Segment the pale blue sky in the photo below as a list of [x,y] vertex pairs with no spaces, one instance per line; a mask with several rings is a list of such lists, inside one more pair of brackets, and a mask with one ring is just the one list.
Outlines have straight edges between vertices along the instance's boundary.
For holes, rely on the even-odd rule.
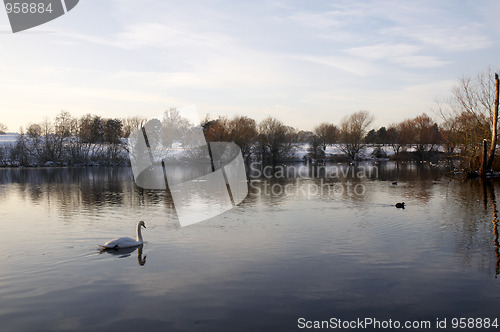
[[276,116],[287,124],[302,129],[311,129],[322,121],[338,123],[344,115],[363,109],[375,114],[377,127],[430,111],[436,97],[447,95],[454,82],[463,74],[472,75],[489,67],[500,68],[500,1],[186,1],[116,0],[82,0],[70,13],[46,24],[17,34],[11,34],[6,11],[0,8],[0,120],[13,132],[30,122],[39,122],[46,116],[52,118],[62,109],[78,116],[91,112],[105,117],[154,116],[170,107],[195,104],[201,113],[216,115],[247,115],[260,121],[268,115]]

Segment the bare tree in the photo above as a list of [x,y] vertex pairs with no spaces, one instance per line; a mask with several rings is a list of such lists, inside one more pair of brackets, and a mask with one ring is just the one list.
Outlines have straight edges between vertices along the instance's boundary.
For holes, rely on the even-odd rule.
[[64,138],[69,137],[74,133],[78,125],[78,122],[76,118],[72,117],[70,113],[67,111],[62,111],[56,116],[55,123],[55,133],[60,136]]
[[61,161],[63,152],[63,143],[64,137],[59,135],[55,131],[55,127],[49,119],[45,118],[43,122],[39,124],[32,124],[29,126],[27,131],[30,141],[26,146],[37,163],[54,162]]
[[412,139],[413,140],[409,142],[416,145],[416,150],[420,157],[424,157],[425,154],[432,151],[436,144],[439,144],[441,141],[441,136],[437,124],[429,117],[424,113],[408,121],[408,125],[411,127],[410,131]]
[[30,138],[34,139],[38,137],[42,136],[42,129],[40,125],[38,124],[30,124],[27,129],[27,134]]
[[243,158],[244,157],[247,161],[258,136],[257,126],[255,120],[245,116],[236,116],[228,123],[228,127],[230,134],[230,140],[236,143],[241,149]]
[[209,115],[208,114],[201,124],[207,142],[225,142],[230,141],[230,134],[229,121],[226,117],[220,116],[214,120],[210,120]]
[[297,133],[297,142],[304,143],[310,143],[314,138],[314,133],[310,131],[299,130]]
[[121,143],[120,138],[121,140],[122,134],[122,123],[120,119],[108,119],[105,121],[104,134],[105,142],[115,144]]
[[493,161],[497,135],[496,132],[497,106],[498,100],[496,90],[496,76],[491,68],[485,71],[480,73],[474,77],[466,76],[461,77],[458,82],[452,89],[452,93],[450,97],[437,102],[437,111],[441,116],[445,123],[454,123],[458,125],[454,133],[448,132],[444,137],[447,144],[453,144],[458,147],[462,155],[469,163],[469,167],[478,167],[474,161],[478,159],[481,150],[483,139],[489,139],[492,147],[488,164]]
[[7,130],[8,130],[7,126],[2,123],[0,123],[0,134],[6,134]]
[[386,135],[387,135],[387,142],[391,147],[395,155],[398,156],[405,148],[409,141],[409,137],[404,136],[404,130],[403,126],[400,122],[399,124],[392,124],[388,127]]
[[335,144],[338,138],[339,132],[338,128],[334,124],[326,123],[324,122],[314,128],[314,133],[316,136],[317,141],[322,147],[324,152],[326,152],[326,147],[329,145]]
[[27,146],[27,142],[25,134],[23,128],[21,127],[19,131],[20,135],[18,137],[16,141],[16,143],[11,151],[10,156],[11,160],[18,163],[20,165],[28,165],[30,162],[30,154],[29,150]]
[[440,130],[445,149],[446,154],[448,157],[452,157],[456,156],[460,152],[459,147],[459,142],[458,144],[459,138],[458,129],[459,123],[456,118],[451,121],[443,122],[440,126]]
[[268,155],[274,164],[281,158],[282,158],[291,150],[295,131],[293,128],[285,125],[280,121],[272,117],[268,117],[259,124],[259,142],[263,151],[263,156]]
[[365,147],[364,138],[367,132],[367,130],[373,121],[373,116],[367,111],[359,111],[344,118],[340,126],[340,148],[347,156],[353,160],[357,158],[359,154]]
[[141,117],[135,116],[136,117],[131,117],[124,119],[122,119],[123,129],[122,127],[123,136],[124,138],[128,138],[133,131],[139,128],[141,124],[145,123],[147,121],[146,119]]
[[104,142],[104,133],[105,125],[103,119],[99,116],[95,115],[87,114],[80,119],[79,128],[79,135],[84,142],[89,143],[100,143]]
[[320,158],[324,157],[325,153],[325,150],[324,150],[321,142],[317,135],[313,134],[309,137],[309,142],[308,155],[312,158]]
[[189,134],[190,130],[194,125],[186,118],[182,117],[178,110],[176,108],[172,108],[164,112],[162,123],[162,137],[161,137],[163,145],[166,148],[171,147],[174,142],[184,141],[189,138]]

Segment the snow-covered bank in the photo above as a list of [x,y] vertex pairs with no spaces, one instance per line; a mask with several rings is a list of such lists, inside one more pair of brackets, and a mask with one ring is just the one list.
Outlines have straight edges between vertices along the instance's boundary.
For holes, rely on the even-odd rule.
[[[0,135],[0,166],[88,166],[111,165],[125,165],[129,163],[127,148],[128,139],[121,139],[119,144],[103,143],[84,143],[76,137],[69,137],[59,140],[49,141],[48,146],[44,139],[36,139],[25,136],[20,145],[15,145],[21,135],[15,133]],[[342,150],[342,144],[327,145],[324,155],[320,157],[311,158],[311,145],[307,143],[294,143],[289,151],[285,155],[281,155],[277,161],[303,161],[309,158],[312,162],[325,160],[338,161],[351,161]],[[395,152],[392,146],[388,145],[371,144],[366,146],[358,153],[357,160],[384,160],[395,156]],[[158,155],[160,161],[168,156],[169,161],[189,162],[190,154],[178,143],[166,149],[160,147],[157,151],[153,151],[153,155]],[[410,145],[401,150],[403,158],[416,160],[416,146]],[[428,154],[434,162],[443,155],[439,156],[436,152],[444,152],[444,146],[433,146],[433,151]],[[259,159],[259,151],[255,147],[253,158]]]
[[[375,151],[379,149],[388,157],[394,155],[394,152],[392,148],[388,146],[368,146],[360,152],[359,159],[372,159]],[[310,154],[310,144],[306,143],[298,143],[294,145],[294,150],[290,157],[295,159],[302,160],[306,156]],[[328,159],[337,156],[343,155],[344,153],[341,148],[341,144],[334,144],[326,147],[325,156]]]
[[[374,145],[370,144],[365,146],[359,153],[358,158],[363,160],[378,159],[390,158],[395,156],[395,150],[389,145]],[[310,144],[306,143],[296,143],[292,152],[287,155],[285,159],[299,161],[304,159],[306,156],[310,155]],[[324,158],[327,159],[333,159],[345,155],[341,148],[341,144],[334,144],[326,147]],[[416,146],[410,145],[401,150],[400,152],[413,153],[417,152]],[[433,153],[437,152],[442,153],[445,151],[445,147],[440,145],[433,147]]]
[[129,159],[125,143],[91,143],[83,142],[74,137],[69,137],[63,138],[55,136],[30,137],[26,135],[22,136],[16,133],[9,133],[4,135],[0,135],[0,166],[5,167],[27,166],[32,167],[91,166],[116,166],[127,165]]

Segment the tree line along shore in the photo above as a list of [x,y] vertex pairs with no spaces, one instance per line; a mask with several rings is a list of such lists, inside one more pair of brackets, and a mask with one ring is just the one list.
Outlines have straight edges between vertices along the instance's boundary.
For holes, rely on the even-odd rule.
[[[175,132],[173,136],[182,137],[183,133],[201,125],[207,142],[230,141],[239,145],[245,160],[256,160],[272,163],[301,159],[347,161],[371,158],[387,158],[395,160],[436,160],[450,158],[460,160],[462,168],[468,171],[481,170],[500,170],[500,165],[495,159],[498,113],[498,75],[489,69],[472,77],[462,77],[451,90],[451,95],[438,101],[434,110],[435,119],[424,113],[418,116],[377,128],[372,128],[374,117],[370,112],[363,110],[355,112],[345,117],[337,124],[326,121],[318,124],[311,132],[289,126],[279,119],[270,116],[259,122],[247,116],[223,117],[212,118],[208,115],[198,124],[191,123],[174,108],[165,111],[161,120],[156,119],[164,131]],[[40,123],[32,123],[21,129],[10,144],[2,144],[1,137],[6,135],[7,127],[0,123],[0,166],[79,166],[102,165],[129,165],[127,139],[134,130],[148,124],[148,119],[137,117],[121,119],[89,114],[77,118],[67,111],[61,111],[53,120],[46,119]],[[166,140],[166,144],[179,144],[179,142]]]

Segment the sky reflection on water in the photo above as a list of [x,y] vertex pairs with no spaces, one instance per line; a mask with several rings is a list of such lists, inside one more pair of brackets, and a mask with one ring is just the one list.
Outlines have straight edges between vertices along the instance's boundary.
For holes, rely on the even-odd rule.
[[[248,197],[233,210],[201,223],[180,228],[171,201],[164,192],[138,189],[133,182],[129,168],[50,169],[0,169],[0,208],[3,212],[4,234],[1,245],[3,257],[0,263],[0,330],[89,330],[159,328],[175,331],[295,330],[298,318],[327,320],[333,317],[348,319],[367,316],[397,320],[454,317],[495,317],[500,298],[498,278],[498,236],[494,213],[499,188],[496,182],[484,185],[477,181],[460,182],[443,175],[442,168],[413,164],[379,164],[377,178],[330,179],[321,177],[256,179]],[[364,195],[314,195],[295,190],[292,195],[258,192],[258,188],[276,183],[289,184],[291,189],[323,182],[358,183],[365,187]],[[97,246],[116,236],[134,236],[137,220],[145,220],[148,227],[143,233],[145,243],[141,253],[100,254]],[[407,209],[395,209],[394,202],[406,202]],[[145,264],[137,264],[146,256]]]

